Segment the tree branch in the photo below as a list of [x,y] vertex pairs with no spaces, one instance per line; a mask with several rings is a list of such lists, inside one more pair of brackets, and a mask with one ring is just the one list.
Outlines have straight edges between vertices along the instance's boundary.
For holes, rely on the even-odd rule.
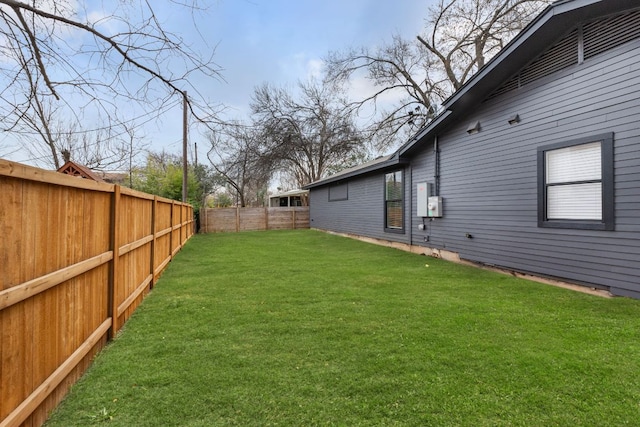
[[17,6],[12,6],[13,11],[16,13],[21,24],[23,30],[27,35],[29,39],[39,68],[47,86],[51,91],[52,95],[58,100],[60,99],[53,86],[50,80],[46,69],[43,63],[39,47],[36,39],[34,35],[30,29],[21,12],[20,8]]

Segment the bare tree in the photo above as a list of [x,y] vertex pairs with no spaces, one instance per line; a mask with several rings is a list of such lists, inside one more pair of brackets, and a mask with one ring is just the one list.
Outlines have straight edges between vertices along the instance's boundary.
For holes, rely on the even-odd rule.
[[32,108],[24,112],[20,122],[17,126],[22,132],[16,132],[17,140],[21,143],[23,151],[28,154],[35,163],[44,167],[60,168],[64,162],[70,159],[84,165],[93,170],[101,171],[131,169],[133,159],[144,150],[135,127],[127,123],[98,124],[97,128],[84,130],[79,122],[62,120],[59,110],[53,104],[51,99],[41,100],[39,96],[34,96]]
[[348,102],[341,95],[340,88],[315,81],[298,84],[299,94],[297,98],[285,89],[264,84],[256,89],[253,96],[252,109],[256,122],[256,126],[260,128],[267,154],[271,162],[292,175],[296,185],[301,186],[322,178],[329,172],[349,166],[354,154],[364,151],[365,139],[357,127],[353,110],[347,107]]
[[[374,92],[350,104],[357,111],[372,105],[378,115],[370,130],[376,134],[384,134],[379,149],[383,151],[405,124],[413,125],[418,117],[425,116],[430,119],[435,116],[438,104],[445,94],[441,89],[442,79],[434,72],[436,63],[417,42],[403,39],[398,35],[394,35],[390,42],[374,49],[366,47],[354,48],[346,51],[329,53],[326,59],[327,66],[325,79],[329,82],[342,84],[356,74],[362,74],[375,85]],[[385,97],[400,94],[400,100],[390,107],[381,106],[379,101]]]
[[60,123],[55,127],[56,147],[61,153],[66,152],[70,159],[84,165],[93,170],[103,171],[116,170],[126,170],[130,173],[133,167],[133,159],[139,154],[145,152],[145,145],[140,142],[135,128],[128,127],[126,123],[121,125],[125,133],[114,134],[114,127],[106,126],[93,130],[84,130],[76,128],[71,124]]
[[328,54],[326,80],[342,82],[356,75],[363,75],[375,84],[376,91],[352,105],[357,110],[370,105],[379,108],[380,98],[389,93],[400,94],[401,100],[391,107],[383,108],[370,130],[380,136],[380,147],[384,148],[393,143],[397,136],[405,136],[401,131],[414,132],[436,116],[440,103],[462,86],[466,81],[535,17],[550,0],[440,0],[436,5],[428,9],[424,33],[411,42],[396,35],[388,43],[372,50],[366,47]]
[[[56,143],[51,127],[53,115],[65,117],[66,121],[76,124],[97,116],[111,127],[132,122],[123,119],[124,114],[137,115],[138,121],[147,121],[182,99],[183,91],[190,90],[189,108],[198,121],[205,123],[215,122],[215,115],[219,107],[208,103],[189,82],[195,74],[220,79],[219,67],[208,57],[203,57],[190,49],[188,44],[177,35],[166,31],[148,0],[117,0],[111,3],[113,10],[98,16],[71,0],[21,2],[13,0],[0,0],[0,53],[4,56],[0,66],[0,78],[4,83],[0,93],[0,123],[4,132],[38,136],[48,148],[54,165],[60,161],[54,147]],[[198,1],[162,3],[167,7],[186,8],[196,14],[200,8]]]
[[548,0],[440,0],[437,6],[430,9],[426,22],[425,37],[417,36],[418,40],[437,60],[452,88],[446,90],[449,94],[461,87],[467,79],[497,53],[540,12],[543,7],[551,2]]
[[209,134],[210,147],[207,156],[216,173],[223,177],[228,190],[235,195],[238,205],[244,207],[252,204],[263,205],[270,180],[275,166],[271,159],[264,150],[260,136],[253,128],[244,126],[238,123],[234,123]]

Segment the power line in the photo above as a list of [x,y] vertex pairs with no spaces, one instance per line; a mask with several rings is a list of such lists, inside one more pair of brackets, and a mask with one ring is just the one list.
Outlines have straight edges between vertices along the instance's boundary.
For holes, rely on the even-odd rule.
[[[136,124],[132,129],[137,129],[152,121],[162,114],[179,105],[179,102],[175,102],[165,106],[158,111],[146,113],[119,124],[120,125],[125,125],[135,122],[141,118],[148,118],[144,121]],[[116,125],[112,125],[88,130],[63,132],[66,135],[79,135],[111,129],[118,126]],[[31,156],[17,161],[21,163],[30,162],[37,162],[49,159],[49,155],[42,156],[36,157]],[[22,135],[39,135],[37,132],[15,131],[10,133]],[[88,142],[83,145],[86,147],[97,146],[103,142],[101,139],[94,142]],[[127,134],[129,129],[125,129],[124,131],[111,135],[111,138],[116,138],[121,136]],[[175,142],[168,145],[174,145],[177,141]],[[15,151],[21,151],[19,149]]]
[[[173,103],[163,107],[160,110],[146,113],[119,123],[118,125],[113,125],[77,131],[65,131],[64,134],[71,135],[75,135],[108,130],[119,125],[125,125],[136,122],[140,119],[147,118],[147,119],[133,127],[135,129],[140,127],[152,121],[162,114],[179,105],[183,101],[175,101]],[[39,135],[39,133],[35,131],[12,131],[8,133],[23,135]],[[127,132],[124,132],[114,135],[119,136]]]

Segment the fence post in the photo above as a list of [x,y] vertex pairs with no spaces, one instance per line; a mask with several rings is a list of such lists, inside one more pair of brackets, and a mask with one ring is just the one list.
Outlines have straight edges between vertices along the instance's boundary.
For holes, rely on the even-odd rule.
[[180,247],[181,249],[184,245],[187,239],[187,235],[188,231],[187,229],[187,225],[185,225],[186,219],[185,204],[183,203],[180,208],[180,223],[181,227],[180,240]]
[[208,229],[208,218],[207,212],[208,208],[204,207],[201,210],[201,220],[202,232],[205,234],[209,232]]
[[107,335],[107,339],[110,340],[114,338],[118,328],[117,304],[115,300],[116,284],[118,271],[119,253],[119,238],[118,233],[120,193],[121,187],[115,184],[112,198],[111,215],[111,228],[110,232],[111,248],[113,255],[110,265],[109,274],[107,302],[108,307],[107,310],[112,319],[112,323]]
[[151,279],[150,288],[151,290],[155,285],[155,265],[156,243],[156,231],[157,211],[156,213],[157,205],[157,196],[154,196],[152,203],[151,216],[151,233],[152,237],[150,251],[150,273],[152,277]]
[[184,226],[184,217],[183,219],[184,213],[184,206],[181,202],[179,208],[179,231],[180,229],[179,238],[179,247],[182,248],[184,240],[185,227]]
[[294,206],[292,209],[292,229],[296,230],[296,211]]
[[174,232],[173,228],[174,224],[174,207],[175,201],[171,202],[170,224],[171,229],[170,233],[169,244],[169,256],[171,260],[173,257],[173,250]]
[[265,230],[269,230],[269,211],[268,207],[265,206]]
[[238,206],[236,206],[236,232],[239,232],[240,230],[240,207]]
[[188,212],[188,217],[190,222],[191,220],[190,228],[188,228],[189,232],[189,239],[197,233],[197,220],[195,214],[195,210],[192,208],[188,208],[187,210]]

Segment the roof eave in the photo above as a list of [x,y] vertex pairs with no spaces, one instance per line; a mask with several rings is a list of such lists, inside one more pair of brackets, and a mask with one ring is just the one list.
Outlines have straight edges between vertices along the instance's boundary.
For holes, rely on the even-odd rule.
[[550,5],[530,23],[494,57],[449,98],[443,102],[444,112],[439,115],[396,151],[394,155],[387,161],[315,182],[301,188],[308,189],[317,187],[360,175],[407,163],[408,155],[419,149],[421,143],[435,137],[454,121],[462,119],[465,113],[484,100],[505,81],[538,55],[548,46],[580,22],[605,15],[639,7],[636,0],[560,0]]
[[448,118],[451,114],[451,111],[447,110],[440,114],[425,127],[419,131],[416,135],[407,142],[400,147],[397,152],[399,157],[403,157],[415,148],[416,144],[423,140],[428,135],[436,133],[440,128],[446,124]]
[[505,81],[539,54],[551,43],[558,39],[578,22],[594,18],[605,13],[613,13],[634,7],[634,0],[563,0],[554,3],[549,6],[524,29],[493,58],[442,104],[445,112],[431,122],[413,138],[398,150],[399,156],[405,156],[414,150],[421,141],[431,138],[450,123],[454,119],[458,118],[475,105],[479,104]]
[[531,22],[493,58],[475,74],[457,91],[453,95],[443,102],[443,107],[448,110],[454,110],[467,107],[470,100],[481,102],[504,81],[511,77],[543,51],[548,46],[580,22],[638,7],[637,0],[561,0],[550,5]]
[[394,156],[386,161],[382,162],[366,167],[355,170],[349,173],[335,175],[306,185],[301,187],[303,189],[310,189],[334,183],[357,176],[386,169],[397,166],[408,164],[408,159],[403,159],[397,156]]

